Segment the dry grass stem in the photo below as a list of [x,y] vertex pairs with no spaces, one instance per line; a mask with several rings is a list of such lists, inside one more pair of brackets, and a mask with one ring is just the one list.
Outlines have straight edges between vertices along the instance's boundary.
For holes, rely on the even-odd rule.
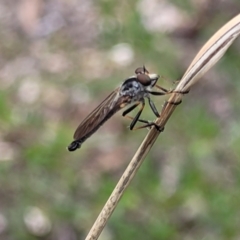
[[[211,38],[202,48],[196,56],[185,73],[175,90],[179,93],[173,93],[163,108],[161,115],[156,121],[157,125],[164,127],[173,112],[177,106],[176,104],[181,102],[184,92],[188,91],[196,81],[218,61],[240,33],[240,15],[238,15],[230,21],[217,32]],[[96,240],[102,231],[107,221],[113,212],[124,191],[129,184],[148,153],[156,140],[160,133],[153,127],[148,133],[126,169],[122,176],[102,210],[95,222],[85,240]]]

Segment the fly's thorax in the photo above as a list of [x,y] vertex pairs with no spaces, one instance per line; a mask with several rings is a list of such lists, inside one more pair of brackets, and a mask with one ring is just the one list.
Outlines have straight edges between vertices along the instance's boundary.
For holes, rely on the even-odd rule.
[[130,78],[126,80],[125,80],[121,87],[119,92],[120,96],[125,96],[136,97],[134,96],[138,95],[145,90],[144,86],[140,83],[138,82],[136,78]]

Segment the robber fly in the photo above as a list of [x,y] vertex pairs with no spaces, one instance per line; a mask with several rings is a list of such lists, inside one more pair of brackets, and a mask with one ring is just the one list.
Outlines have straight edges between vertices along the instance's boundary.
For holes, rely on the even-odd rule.
[[[138,121],[146,124],[136,129],[154,126],[160,131],[162,130],[159,126],[154,123],[139,119],[145,105],[145,98],[147,99],[152,110],[156,117],[160,117],[160,116],[153,102],[150,98],[150,95],[164,95],[170,92],[156,84],[160,76],[156,74],[149,74],[149,73],[144,66],[136,69],[135,72],[136,75],[128,78],[114,91],[98,106],[82,121],[76,130],[74,134],[74,140],[68,147],[68,151],[74,151],[82,146],[80,145],[95,132],[110,118],[118,111],[131,104],[132,105],[121,114],[133,120],[130,125],[130,130],[133,130],[135,125]],[[127,116],[127,114],[137,107],[140,103],[141,105],[140,110],[134,118]],[[162,91],[152,91],[153,86],[161,90]]]

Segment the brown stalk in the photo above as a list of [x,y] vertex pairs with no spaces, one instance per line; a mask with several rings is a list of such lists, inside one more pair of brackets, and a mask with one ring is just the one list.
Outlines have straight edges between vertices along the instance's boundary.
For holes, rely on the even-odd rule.
[[[189,91],[191,86],[207,71],[223,56],[225,52],[240,33],[240,14],[239,14],[222,27],[219,31],[214,34],[207,43],[203,46],[194,59],[176,88],[175,91],[180,92],[185,92]],[[86,238],[86,240],[96,240],[99,236],[118,203],[124,191],[129,184],[141,165],[145,157],[149,152],[160,133],[153,127],[148,133],[129,164],[103,208],[91,229]],[[173,93],[162,109],[161,116],[156,121],[157,125],[164,127],[173,112],[177,106],[177,103],[181,102],[183,95],[182,93]]]

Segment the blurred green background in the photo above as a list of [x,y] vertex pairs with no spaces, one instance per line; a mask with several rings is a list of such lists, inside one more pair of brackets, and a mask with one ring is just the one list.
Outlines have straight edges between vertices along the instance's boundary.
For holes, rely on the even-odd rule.
[[[125,168],[147,133],[146,129],[135,131],[128,131],[129,122],[118,113],[90,138],[85,142],[80,150],[70,153],[66,149],[78,124],[113,90],[134,72],[136,68],[145,64],[148,70],[164,76],[159,82],[163,87],[174,88],[173,81],[181,78],[190,63],[203,44],[226,22],[239,13],[240,4],[238,0],[219,1],[215,0],[187,0],[183,1],[151,0],[120,1],[62,0],[1,0],[0,5],[0,240],[31,240],[35,239],[58,240],[69,240],[84,239]],[[99,239],[105,240],[148,239],[218,239],[240,239],[240,110],[239,106],[240,84],[240,42],[238,38],[219,63],[205,75],[203,80],[195,85],[176,110],[120,202]],[[156,119],[148,106],[144,110],[142,118],[152,120]],[[153,97],[159,112],[166,97]]]

